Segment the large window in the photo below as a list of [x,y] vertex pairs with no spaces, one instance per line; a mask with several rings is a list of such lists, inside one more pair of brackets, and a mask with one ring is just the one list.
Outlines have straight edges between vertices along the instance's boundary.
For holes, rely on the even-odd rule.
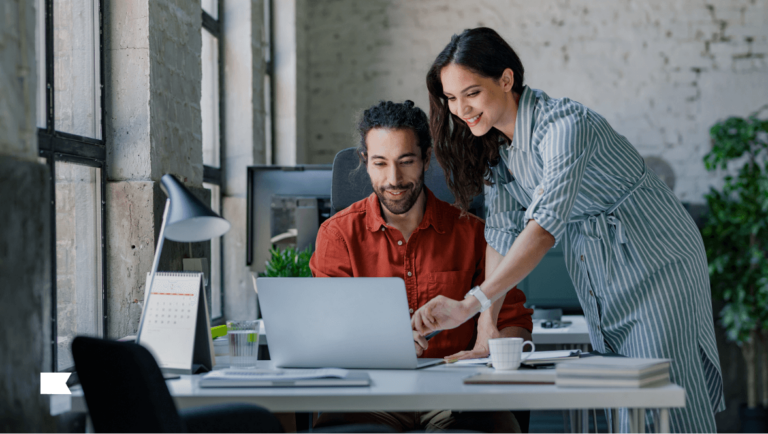
[[[204,176],[204,187],[211,190],[211,209],[221,214],[221,191],[222,177],[221,172],[220,95],[220,26],[218,10],[219,6],[218,0],[202,0],[202,50],[201,54],[202,74],[202,89],[201,106]],[[210,305],[210,314],[214,323],[220,323],[223,318],[223,311],[222,306],[223,296],[222,285],[223,281],[222,266],[222,240],[220,236],[211,240]]]
[[51,198],[50,212],[52,228],[51,261],[53,370],[71,370],[74,364],[70,352],[71,341],[77,335],[103,336],[106,332],[104,191],[106,150],[103,135],[103,48],[101,4],[99,0],[37,0],[36,58],[38,67],[37,118],[40,159],[50,168]]

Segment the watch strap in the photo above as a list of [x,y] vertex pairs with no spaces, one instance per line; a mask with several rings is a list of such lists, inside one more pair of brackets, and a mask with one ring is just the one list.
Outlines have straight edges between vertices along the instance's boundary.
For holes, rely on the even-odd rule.
[[470,296],[474,296],[480,303],[480,312],[487,310],[492,304],[491,300],[484,294],[479,286],[476,286],[470,290],[465,296],[465,298]]

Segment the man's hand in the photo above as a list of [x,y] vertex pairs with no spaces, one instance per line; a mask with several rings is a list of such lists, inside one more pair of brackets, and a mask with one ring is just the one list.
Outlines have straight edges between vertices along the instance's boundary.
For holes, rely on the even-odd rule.
[[413,333],[414,343],[417,357],[421,357],[426,349],[428,348],[428,341],[424,337],[414,330]]
[[423,336],[438,330],[452,329],[462,324],[479,310],[480,303],[473,297],[460,301],[450,299],[441,295],[438,295],[420,308],[415,312],[411,320],[413,329]]
[[488,357],[489,353],[490,353],[488,340],[502,337],[499,331],[495,325],[482,321],[478,321],[478,327],[477,336],[474,347],[471,351],[463,351],[444,358],[447,360],[456,360],[480,358]]

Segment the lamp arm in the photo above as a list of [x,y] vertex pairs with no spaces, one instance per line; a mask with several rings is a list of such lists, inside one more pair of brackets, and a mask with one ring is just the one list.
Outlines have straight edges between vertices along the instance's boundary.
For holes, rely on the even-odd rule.
[[136,340],[136,344],[140,343],[140,340],[147,309],[149,305],[149,300],[151,296],[151,291],[157,270],[164,241],[164,233],[166,225],[167,216],[170,205],[170,197],[166,200],[160,232],[155,254],[148,287],[147,288],[146,300],[143,308]]

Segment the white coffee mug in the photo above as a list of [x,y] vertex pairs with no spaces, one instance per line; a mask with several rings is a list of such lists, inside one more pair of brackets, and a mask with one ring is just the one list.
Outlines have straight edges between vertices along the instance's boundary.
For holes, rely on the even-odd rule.
[[[514,370],[518,369],[522,361],[526,360],[532,354],[535,352],[535,345],[530,341],[525,341],[521,338],[498,338],[489,340],[490,354],[493,367],[498,370]],[[530,344],[532,351],[522,358],[522,349],[526,344]]]

